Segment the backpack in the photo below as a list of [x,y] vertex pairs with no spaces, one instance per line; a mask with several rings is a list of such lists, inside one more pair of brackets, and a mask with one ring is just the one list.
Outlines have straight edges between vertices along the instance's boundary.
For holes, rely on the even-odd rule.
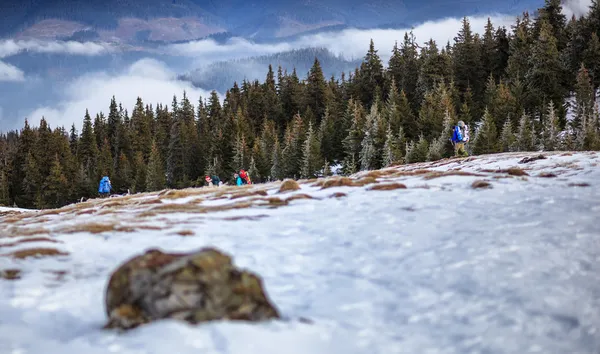
[[101,179],[98,191],[100,193],[109,193],[110,191],[110,186],[108,182],[108,176],[107,178],[106,176]]
[[455,143],[462,142],[463,140],[462,134],[459,126],[458,125],[454,127],[453,135],[451,140]]

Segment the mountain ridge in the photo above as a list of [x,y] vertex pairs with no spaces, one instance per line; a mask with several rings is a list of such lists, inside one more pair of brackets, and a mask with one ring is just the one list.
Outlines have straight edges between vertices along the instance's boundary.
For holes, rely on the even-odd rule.
[[503,13],[514,15],[544,5],[542,0],[528,0],[514,4],[492,4],[483,0],[460,1],[456,0],[433,0],[425,3],[409,0],[398,2],[387,0],[375,0],[365,3],[354,0],[346,2],[338,0],[303,1],[294,4],[267,0],[257,3],[250,3],[237,0],[222,1],[190,0],[149,0],[144,2],[127,0],[88,1],[84,3],[73,0],[31,0],[18,3],[0,3],[0,38],[35,39],[77,38],[77,34],[88,33],[86,38],[129,43],[138,43],[145,40],[169,42],[196,40],[207,36],[229,32],[236,36],[255,39],[285,38],[331,26],[343,26],[363,28],[374,28],[399,25],[411,26],[427,21],[450,17],[459,17],[490,13]]

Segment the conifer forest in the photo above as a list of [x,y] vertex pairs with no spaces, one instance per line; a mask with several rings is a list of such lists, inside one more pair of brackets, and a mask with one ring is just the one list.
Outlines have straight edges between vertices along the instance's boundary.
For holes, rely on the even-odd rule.
[[526,13],[516,18],[510,29],[495,26],[489,20],[482,35],[476,34],[465,17],[453,44],[419,40],[409,31],[391,49],[392,55],[387,63],[381,61],[376,43],[365,43],[366,55],[355,71],[330,78],[324,77],[318,57],[306,75],[269,66],[264,81],[233,83],[221,102],[214,90],[209,97],[188,97],[185,92],[173,97],[170,105],[153,105],[139,97],[129,111],[115,96],[107,105],[107,112],[82,112],[83,129],[52,127],[43,117],[35,127],[26,120],[23,129],[0,134],[0,204],[25,208],[54,208],[98,195],[98,184],[102,176],[109,176],[115,193],[134,193],[205,185],[204,175],[217,175],[223,181],[234,185],[233,174],[241,169],[248,170],[253,183],[292,178],[312,178],[330,175],[334,166],[346,174],[398,164],[437,160],[454,155],[450,138],[453,127],[460,119],[470,126],[471,140],[467,146],[469,153],[474,155],[513,151],[600,150],[600,117],[597,93],[600,83],[600,5],[594,0],[587,16],[569,19],[561,14],[560,0],[547,0],[534,17]]

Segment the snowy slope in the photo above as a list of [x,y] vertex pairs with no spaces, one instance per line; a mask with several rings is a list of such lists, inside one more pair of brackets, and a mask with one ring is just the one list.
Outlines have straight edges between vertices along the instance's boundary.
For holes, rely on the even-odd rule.
[[[94,200],[51,211],[0,210],[0,268],[5,279],[0,278],[0,353],[275,353],[279,354],[306,353],[598,353],[600,349],[600,153],[544,153],[547,158],[520,165],[521,158],[538,154],[504,154],[409,165],[354,175],[355,186],[320,187],[315,181],[305,181],[297,192],[278,193],[279,183],[242,187],[192,189]],[[187,251],[213,245],[233,255],[235,263],[262,275],[267,293],[288,321],[251,324],[222,322],[193,326],[173,321],[153,323],[124,334],[99,329],[105,324],[104,290],[111,272],[122,262],[154,246],[167,251]],[[473,181],[489,182],[492,188],[472,188]],[[36,249],[46,257],[24,257]],[[309,318],[312,324],[298,319]]]

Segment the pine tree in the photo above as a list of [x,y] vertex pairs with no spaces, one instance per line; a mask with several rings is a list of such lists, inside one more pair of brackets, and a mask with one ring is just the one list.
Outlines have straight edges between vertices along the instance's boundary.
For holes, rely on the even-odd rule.
[[303,156],[301,174],[302,178],[313,178],[317,177],[319,169],[323,166],[323,160],[321,156],[320,147],[320,143],[318,139],[318,135],[314,131],[311,123],[309,121],[308,133],[307,131],[306,137],[303,148]]
[[251,156],[246,142],[246,137],[243,135],[238,135],[236,138],[234,147],[235,151],[234,157],[232,161],[231,169],[235,171],[239,171],[243,169],[248,169]]
[[531,49],[533,42],[530,26],[530,23],[527,17],[522,19],[518,17],[517,22],[512,29],[514,34],[511,39],[509,45],[509,57],[507,63],[507,75],[511,83],[523,81],[530,68],[530,64],[528,58],[530,57]]
[[150,192],[162,190],[166,187],[166,178],[164,168],[164,164],[162,158],[160,154],[160,150],[155,140],[153,140],[151,147],[151,153],[149,159],[146,176],[146,190]]
[[511,120],[508,116],[504,123],[501,133],[500,140],[499,145],[500,143],[500,150],[503,152],[511,152],[515,151],[516,137],[515,137]]
[[428,148],[427,157],[427,161],[436,161],[442,159],[444,154],[445,147],[445,143],[443,143],[447,140],[436,137],[431,143]]
[[281,180],[285,178],[285,174],[283,168],[281,157],[282,154],[280,144],[278,139],[276,139],[275,144],[273,148],[272,162],[272,166],[270,171],[270,175],[272,180]]
[[535,138],[534,140],[535,133],[533,129],[533,123],[530,116],[524,112],[521,116],[518,133],[516,137],[516,143],[517,151],[535,151]]
[[599,34],[593,32],[587,46],[587,47],[583,53],[583,62],[588,69],[594,89],[594,90],[598,90],[600,87],[600,45]]
[[574,116],[570,124],[574,134],[576,140],[583,130],[582,127],[582,120],[593,110],[594,102],[594,92],[588,72],[588,71],[582,63],[577,76],[577,83],[575,87],[575,103]]
[[[480,45],[478,36],[473,35],[469,21],[466,17],[463,20],[462,27],[455,39],[455,44],[453,50],[453,66],[455,81],[458,88],[461,92],[465,92],[467,87],[471,87],[475,101],[479,102],[482,97],[486,75],[483,66],[481,55]],[[470,107],[476,114],[478,107]]]
[[134,185],[133,180],[134,175],[134,171],[129,160],[125,154],[122,151],[120,154],[118,163],[119,167],[118,171],[116,171],[116,175],[113,179],[111,176],[112,186],[117,193],[123,193],[125,192]]
[[531,49],[531,54],[529,58],[530,69],[525,76],[525,81],[528,91],[529,101],[529,106],[539,112],[545,110],[544,103],[551,100],[557,105],[563,102],[564,94],[562,85],[564,74],[557,46],[556,39],[553,34],[551,25],[546,21],[542,19],[539,37]]
[[475,154],[489,154],[498,152],[498,143],[496,125],[494,118],[491,114],[487,108],[485,108],[484,115],[482,120],[482,124],[479,129],[477,134],[474,139],[473,144],[473,149]]
[[374,169],[376,168],[374,160],[377,152],[376,150],[373,136],[370,131],[367,131],[364,136],[364,138],[361,144],[361,150],[359,155],[360,169],[364,171]]
[[0,168],[0,205],[7,206],[11,205],[10,204],[10,192],[9,188],[10,184],[8,177],[8,173],[3,169]]
[[378,92],[381,93],[384,89],[384,76],[383,65],[376,49],[375,48],[372,38],[369,45],[369,49],[362,62],[359,71],[359,75],[357,79],[359,90],[359,96],[363,105],[367,107],[371,106]]
[[413,140],[407,145],[406,152],[405,161],[408,165],[409,163],[424,162],[427,160],[427,156],[429,151],[429,144],[422,134],[416,144]]
[[53,161],[50,173],[45,180],[43,187],[43,204],[45,207],[54,208],[64,205],[66,201],[66,192],[68,189],[68,181],[63,172],[58,155],[56,155]]
[[388,167],[398,163],[402,160],[402,156],[401,151],[398,145],[398,139],[394,135],[390,124],[388,127],[386,134],[386,138],[385,143],[383,149],[383,166]]
[[251,156],[248,170],[248,174],[251,176],[253,183],[257,183],[260,181],[262,177],[257,167],[254,156]]
[[327,92],[327,86],[319,60],[316,57],[313,64],[309,72],[306,85],[306,103],[311,109],[316,118],[316,124],[319,124],[324,114],[328,103]]
[[559,127],[559,121],[554,108],[554,104],[551,100],[548,106],[547,115],[544,120],[543,131],[543,146],[545,151],[553,151],[558,149],[559,145],[558,134],[560,130]]

